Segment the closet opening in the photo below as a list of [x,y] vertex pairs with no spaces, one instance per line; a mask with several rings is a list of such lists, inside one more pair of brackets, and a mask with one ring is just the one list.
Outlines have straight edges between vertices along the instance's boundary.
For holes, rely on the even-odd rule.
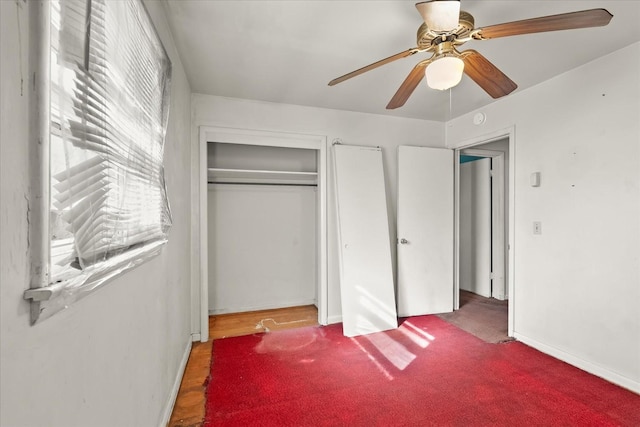
[[205,172],[202,177],[205,182],[201,194],[201,286],[200,290],[201,328],[201,340],[208,335],[208,322],[203,322],[208,316],[306,306],[317,306],[318,323],[327,324],[326,244],[326,138],[266,132],[217,128],[201,129],[201,164]]
[[245,312],[299,306],[315,305],[317,300],[316,231],[317,175],[316,150],[231,144],[208,141],[208,280],[209,292],[208,297],[209,315]]

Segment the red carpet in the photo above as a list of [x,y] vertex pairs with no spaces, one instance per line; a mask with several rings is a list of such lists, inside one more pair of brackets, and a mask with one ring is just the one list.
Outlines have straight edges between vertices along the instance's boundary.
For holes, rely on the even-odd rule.
[[519,343],[489,344],[434,316],[407,318],[398,330],[350,339],[343,336],[341,325],[296,329],[214,341],[211,377],[208,388],[205,426],[416,426],[439,425],[480,426],[484,425],[527,426],[640,426],[640,396],[595,377]]

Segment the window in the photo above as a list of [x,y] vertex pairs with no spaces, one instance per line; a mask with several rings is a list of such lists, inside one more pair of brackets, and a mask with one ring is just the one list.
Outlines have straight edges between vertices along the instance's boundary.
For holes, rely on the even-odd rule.
[[163,149],[168,114],[171,65],[141,0],[112,1],[106,0],[56,0],[49,2],[50,32],[48,53],[50,57],[49,105],[49,183],[47,187],[50,210],[47,227],[47,283],[25,293],[39,308],[32,311],[32,321],[47,317],[72,303],[120,273],[143,262],[158,253],[167,240],[171,219],[164,180]]

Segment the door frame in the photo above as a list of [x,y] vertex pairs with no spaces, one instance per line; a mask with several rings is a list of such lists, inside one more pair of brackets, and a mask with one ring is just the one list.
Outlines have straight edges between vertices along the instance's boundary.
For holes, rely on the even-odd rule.
[[508,336],[512,337],[515,329],[515,312],[517,304],[515,289],[515,252],[516,248],[515,241],[515,161],[515,126],[500,130],[468,140],[448,144],[448,148],[455,150],[454,161],[454,285],[454,299],[455,309],[459,308],[459,235],[459,205],[460,189],[459,180],[460,166],[459,159],[461,151],[499,140],[507,139],[509,148],[509,175],[507,192],[509,196],[509,201],[507,211],[508,244],[506,249],[508,254],[508,274],[506,278],[508,293]]
[[199,243],[199,297],[191,298],[194,305],[194,312],[199,312],[200,334],[193,334],[202,342],[206,342],[209,337],[208,278],[208,244],[207,147],[207,141],[244,145],[254,145],[274,147],[312,149],[317,151],[317,222],[316,233],[317,241],[317,296],[318,322],[325,326],[328,322],[327,213],[327,141],[325,136],[299,134],[268,131],[210,126],[199,126],[199,133]]

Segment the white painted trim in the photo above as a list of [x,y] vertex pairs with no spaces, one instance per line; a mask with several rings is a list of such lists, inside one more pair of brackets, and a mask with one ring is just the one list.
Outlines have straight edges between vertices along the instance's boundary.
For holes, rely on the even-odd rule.
[[459,247],[460,231],[460,156],[461,150],[456,149],[454,152],[454,228],[454,287],[453,291],[454,295],[454,310],[459,310],[460,306],[460,251]]
[[[190,304],[191,308],[190,321],[192,337],[197,336],[201,342],[201,328],[202,324],[200,302],[200,278],[201,274],[200,249],[199,241],[201,232],[200,225],[201,192],[200,184],[202,181],[202,170],[200,162],[202,157],[201,152],[202,144],[200,143],[197,126],[191,125],[191,191],[191,259]],[[191,111],[193,111],[193,93],[191,96]]]
[[491,142],[506,138],[507,137],[511,138],[515,136],[515,126],[505,128],[501,129],[469,139],[458,141],[451,142],[447,140],[446,147],[452,149],[465,149],[470,148],[474,146]]
[[[492,157],[492,224],[502,224],[502,227],[492,227],[492,251],[493,255],[492,264],[493,279],[492,286],[492,297],[500,300],[504,300],[508,298],[507,279],[505,276],[507,259],[507,250],[505,238],[505,225],[508,227],[505,216],[506,209],[505,202],[505,182],[504,153],[500,153],[499,155]],[[496,257],[497,252],[502,257]]]
[[205,136],[205,140],[211,140],[220,143],[266,146],[272,147],[320,149],[319,142],[326,143],[326,137],[322,136],[268,131],[264,131],[207,126],[201,126],[200,130],[201,134]]
[[199,333],[195,333],[191,334],[191,340],[192,342],[196,342],[201,341],[201,334]]
[[[29,8],[29,26],[33,31],[29,40],[29,77],[24,86],[28,88],[29,104],[29,161],[30,191],[28,201],[27,221],[29,225],[29,250],[30,290],[50,286],[50,225],[49,221],[50,207],[50,113],[50,45],[50,2],[33,2]],[[30,304],[31,325],[37,321],[42,311],[41,302],[34,299]],[[29,294],[25,292],[25,300]]]
[[515,128],[511,128],[509,135],[509,184],[508,189],[509,193],[508,222],[508,248],[507,246],[508,257],[508,335],[513,336],[515,329],[516,296],[515,291],[515,252],[516,248],[515,241],[515,183],[515,170],[516,166],[515,157],[516,147],[515,132]]
[[319,315],[318,322],[322,325],[328,325],[328,320],[329,301],[328,292],[328,217],[327,213],[328,205],[328,150],[326,137],[323,137],[320,143],[320,147],[317,157],[318,167],[317,171],[318,175],[317,179],[319,203],[317,234],[318,242],[318,281],[317,304]]
[[327,321],[328,323],[326,324],[333,324],[342,323],[342,316],[341,314],[339,315],[333,315],[328,317]]
[[186,367],[190,354],[192,346],[192,341],[188,340],[182,357],[176,377],[164,410],[159,425],[161,427],[167,426],[173,411],[180,387],[182,379],[184,375]]
[[208,303],[208,255],[207,238],[208,234],[207,221],[207,142],[253,145],[277,147],[311,149],[318,150],[317,161],[318,212],[317,243],[318,258],[317,291],[318,323],[325,325],[328,321],[328,297],[327,214],[327,141],[326,136],[223,127],[206,125],[202,125],[199,129],[200,177],[199,181],[200,209],[199,215],[200,231],[199,237],[200,257],[200,305],[195,309],[200,311],[200,329],[201,341],[206,342],[209,336],[208,323],[209,312]]
[[199,243],[200,253],[199,278],[200,282],[199,305],[195,310],[200,313],[200,330],[201,342],[206,342],[209,338],[208,305],[208,249],[207,238],[208,234],[207,207],[208,202],[207,189],[207,146],[206,133],[200,128],[199,143],[199,196],[200,194],[199,219]]
[[640,394],[640,383],[603,367],[592,363],[559,349],[542,343],[525,335],[518,333],[512,335],[519,341],[546,354],[558,359],[594,375],[634,392]]
[[[504,154],[502,151],[487,150],[481,149],[468,148],[466,149],[460,150],[462,155],[466,155],[482,157],[498,157]],[[483,144],[485,143],[480,143]]]
[[276,309],[281,308],[302,306],[309,305],[313,305],[317,304],[317,300],[308,300],[304,301],[289,302],[282,304],[267,304],[255,305],[230,309],[227,308],[211,310],[208,311],[209,315],[215,315],[232,313],[258,311]]
[[[452,149],[461,151],[474,146],[487,143],[506,138],[508,139],[509,147],[509,187],[508,228],[509,240],[507,249],[508,255],[508,336],[514,336],[515,326],[515,312],[517,305],[515,289],[515,177],[515,153],[516,149],[515,132],[515,125],[507,128],[498,130],[490,133],[466,140],[451,142],[447,141],[447,147]],[[458,270],[459,260],[457,256],[458,250],[458,237],[456,234],[455,239],[455,270]],[[455,213],[455,227],[459,227],[459,213]],[[459,282],[456,275],[455,286],[455,292],[459,292]],[[455,194],[456,202],[460,194]],[[460,191],[457,186],[455,191]],[[459,163],[459,156],[457,163]]]

